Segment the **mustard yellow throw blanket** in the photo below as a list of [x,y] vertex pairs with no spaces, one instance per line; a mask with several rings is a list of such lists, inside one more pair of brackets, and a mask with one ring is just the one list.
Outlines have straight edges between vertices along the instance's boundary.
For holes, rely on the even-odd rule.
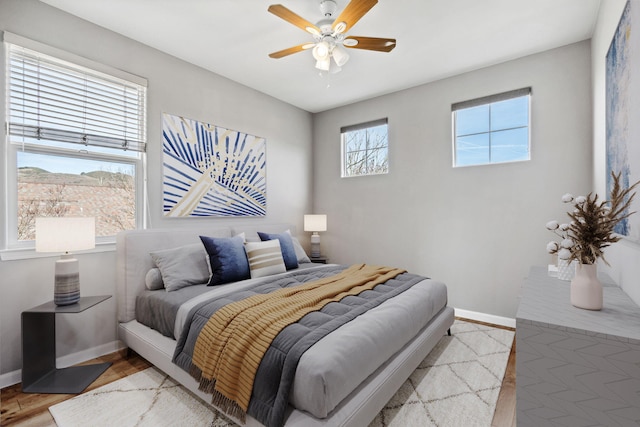
[[201,390],[213,394],[212,402],[230,415],[244,421],[251,396],[255,375],[263,356],[279,332],[287,326],[300,320],[305,314],[322,309],[328,303],[338,301],[347,296],[362,293],[406,271],[394,268],[356,264],[336,275],[291,288],[284,288],[269,294],[260,294],[226,305],[215,312],[202,329],[197,339],[194,350],[192,373],[199,377]]

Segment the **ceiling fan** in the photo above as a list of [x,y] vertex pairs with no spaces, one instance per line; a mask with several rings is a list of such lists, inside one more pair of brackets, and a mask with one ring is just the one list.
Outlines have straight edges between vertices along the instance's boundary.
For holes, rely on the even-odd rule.
[[338,17],[333,18],[338,6],[334,0],[320,0],[320,10],[324,17],[317,24],[313,24],[293,12],[281,4],[270,5],[267,11],[310,33],[313,37],[314,41],[295,46],[269,54],[271,58],[281,58],[310,48],[316,61],[316,68],[333,73],[340,71],[342,66],[348,61],[349,55],[344,48],[360,49],[384,52],[390,52],[396,45],[396,40],[389,38],[364,37],[358,36],[347,36],[346,32],[352,28],[379,0],[351,0]]

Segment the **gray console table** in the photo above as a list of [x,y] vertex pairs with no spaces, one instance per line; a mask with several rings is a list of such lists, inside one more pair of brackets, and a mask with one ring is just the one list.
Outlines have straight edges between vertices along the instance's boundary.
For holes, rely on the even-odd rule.
[[57,313],[78,313],[112,297],[108,296],[100,296],[82,297],[78,303],[65,306],[56,306],[52,301],[22,312],[21,318],[22,328],[22,356],[23,360],[22,377],[22,391],[28,393],[49,393],[76,394],[81,392],[107,369],[112,363],[102,363],[56,369],[55,317]]
[[536,426],[640,426],[640,308],[617,286],[606,276],[599,276],[604,288],[604,308],[600,311],[590,311],[573,307],[570,302],[570,283],[548,276],[546,267],[533,267],[523,286],[516,321],[516,379],[517,423],[519,427]]

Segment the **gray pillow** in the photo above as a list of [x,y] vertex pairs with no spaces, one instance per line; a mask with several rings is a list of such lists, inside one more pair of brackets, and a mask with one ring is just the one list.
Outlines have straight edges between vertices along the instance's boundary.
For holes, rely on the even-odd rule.
[[[310,263],[311,261],[308,256],[301,244],[297,238],[292,236],[292,240],[297,259],[298,263]],[[285,233],[289,233],[290,235],[290,230],[286,230]]]
[[148,290],[158,290],[164,288],[164,284],[162,280],[161,272],[160,272],[159,268],[155,267],[155,268],[150,269],[147,273],[145,277],[145,284]]
[[182,288],[188,286],[200,284],[205,284],[209,281],[210,273],[204,248],[201,243],[196,243],[175,248],[157,251],[150,253],[151,257],[161,272],[162,280],[167,291],[174,291]]

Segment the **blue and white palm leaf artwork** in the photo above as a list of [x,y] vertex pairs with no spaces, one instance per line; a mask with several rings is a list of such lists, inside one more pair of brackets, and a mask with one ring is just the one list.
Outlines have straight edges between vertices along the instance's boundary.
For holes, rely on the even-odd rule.
[[266,139],[232,130],[165,113],[163,117],[163,165],[164,169],[163,192],[163,207],[165,216],[174,217],[236,216],[264,216],[266,212]]

